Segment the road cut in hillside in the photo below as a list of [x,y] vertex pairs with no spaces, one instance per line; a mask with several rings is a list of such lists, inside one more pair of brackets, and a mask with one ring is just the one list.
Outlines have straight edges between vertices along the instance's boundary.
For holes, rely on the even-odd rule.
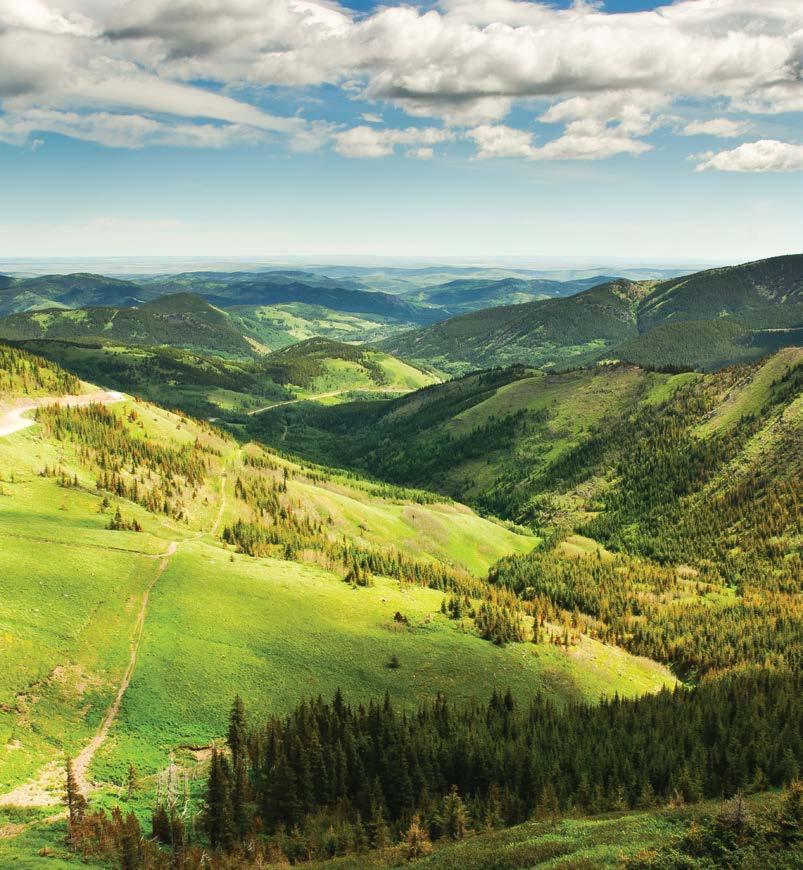
[[29,399],[8,408],[0,408],[0,437],[8,436],[35,424],[35,419],[23,415],[37,408],[46,405],[80,406],[94,403],[107,404],[121,401],[127,398],[119,391],[98,390],[87,394]]

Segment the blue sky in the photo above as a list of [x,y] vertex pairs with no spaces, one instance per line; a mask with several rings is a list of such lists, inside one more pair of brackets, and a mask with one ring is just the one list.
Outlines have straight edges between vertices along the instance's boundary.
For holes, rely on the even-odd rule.
[[746,0],[688,0],[670,6],[637,1],[541,4],[506,0],[451,0],[414,7],[305,0],[220,0],[175,20],[169,0],[146,0],[117,7],[99,0],[0,0],[0,56],[12,59],[0,67],[0,257],[114,255],[500,257],[618,256],[636,259],[739,261],[803,249],[803,83],[803,5],[796,0],[759,4]]

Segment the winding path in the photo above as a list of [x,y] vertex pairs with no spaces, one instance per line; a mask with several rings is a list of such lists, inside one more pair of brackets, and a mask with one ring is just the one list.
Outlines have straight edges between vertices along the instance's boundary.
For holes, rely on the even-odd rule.
[[[135,671],[151,592],[166,569],[178,546],[178,541],[172,541],[160,556],[157,568],[142,597],[130,640],[129,660],[115,696],[94,736],[75,758],[73,764],[74,773],[80,791],[85,794],[89,791],[90,785],[87,774],[95,755],[105,741],[119,713],[123,698]],[[108,404],[124,400],[126,396],[116,391],[99,391],[83,395],[33,399],[0,411],[0,437],[12,434],[33,425],[37,421],[22,415],[41,406],[51,404],[78,406],[93,403]],[[55,760],[45,766],[35,778],[0,796],[0,806],[46,806],[58,803],[58,793],[64,778],[64,766]],[[227,503],[226,490],[227,474],[224,469],[220,481],[220,503],[209,533],[213,537],[217,534],[223,518]],[[0,829],[0,836],[12,836],[17,832],[10,829]],[[195,536],[201,538],[202,531]],[[60,818],[64,813],[52,818]]]
[[127,397],[118,391],[98,390],[91,393],[80,395],[69,395],[57,397],[44,397],[26,400],[6,409],[0,409],[0,437],[7,436],[36,424],[35,419],[23,415],[39,407],[53,404],[72,407],[95,403],[108,404],[122,401]]
[[136,666],[140,643],[144,630],[146,612],[150,594],[167,567],[171,556],[176,552],[177,542],[173,540],[161,557],[156,571],[143,595],[131,639],[129,661],[114,700],[108,709],[99,728],[92,739],[74,759],[73,770],[79,790],[86,795],[89,785],[86,774],[97,751],[107,738],[109,731],[119,712],[123,697],[129,685]]

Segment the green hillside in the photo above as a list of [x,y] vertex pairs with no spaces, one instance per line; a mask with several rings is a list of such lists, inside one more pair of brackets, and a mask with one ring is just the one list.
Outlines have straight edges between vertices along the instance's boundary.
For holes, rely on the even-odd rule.
[[238,324],[243,332],[256,338],[260,344],[270,350],[276,350],[294,343],[316,337],[322,337],[345,342],[377,342],[411,328],[415,325],[412,321],[400,321],[374,314],[338,311],[319,305],[304,303],[285,303],[262,306],[231,306],[226,309],[233,321]]
[[[427,362],[453,374],[496,365],[520,364],[564,368],[601,359],[620,359],[657,367],[710,369],[729,364],[754,360],[777,348],[797,344],[803,323],[803,255],[794,255],[703,272],[658,283],[651,281],[636,283],[617,281],[565,298],[491,309],[455,318],[385,340],[380,347],[414,361]],[[691,324],[681,330],[679,323]]]
[[299,387],[307,393],[315,394],[327,392],[355,390],[376,390],[386,392],[408,392],[436,382],[435,377],[388,354],[323,338],[312,338],[273,352],[264,358],[262,367],[269,378],[279,384]]
[[691,320],[715,319],[726,315],[743,314],[772,305],[803,301],[803,255],[790,255],[707,271],[658,283],[639,307],[639,329],[645,331],[660,324]]
[[7,278],[0,286],[0,315],[47,308],[79,308],[89,306],[128,306],[143,298],[141,289],[135,282],[87,273],[75,273],[64,275],[48,275],[24,279]]
[[[795,722],[793,676],[800,655],[799,522],[794,509],[799,468],[801,351],[786,349],[764,364],[707,375],[656,373],[621,365],[558,374],[526,369],[492,370],[420,389],[403,398],[327,408],[289,405],[252,419],[253,430],[291,449],[372,471],[374,480],[300,460],[138,400],[83,407],[41,407],[35,426],[0,439],[0,576],[2,580],[0,731],[9,750],[0,761],[0,820],[7,820],[0,858],[26,859],[32,844],[71,863],[53,807],[63,792],[65,751],[75,755],[78,782],[96,808],[121,805],[149,825],[153,806],[187,777],[187,824],[205,796],[210,747],[225,738],[231,697],[239,693],[259,730],[269,715],[320,724],[291,741],[269,742],[278,790],[264,785],[259,750],[248,761],[255,802],[270,834],[281,819],[295,819],[313,857],[327,855],[327,829],[336,823],[344,853],[356,848],[360,813],[375,826],[370,795],[360,791],[359,772],[376,764],[391,840],[406,839],[412,806],[423,815],[427,836],[439,837],[450,812],[449,781],[463,794],[467,826],[477,832],[547,814],[655,807],[676,793],[689,802],[754,783],[757,790],[790,782],[800,749],[783,723]],[[651,814],[651,835],[642,816],[626,816],[620,827],[562,821],[558,855],[585,860],[612,854],[615,829],[631,843],[663,849],[673,845],[664,816]],[[265,357],[311,387],[331,360],[369,371],[384,361],[373,352],[317,340]],[[3,358],[9,386],[0,417],[40,368],[38,388],[52,384],[55,395],[76,386],[53,365],[12,348]],[[306,816],[281,796],[297,794],[317,738],[340,798],[308,794]],[[483,509],[529,523],[539,534],[479,516],[466,506],[404,483],[462,491]],[[92,815],[88,829],[70,828],[101,867],[117,847],[92,825],[118,824]],[[474,852],[438,850],[429,861],[486,860],[503,834],[486,833]],[[385,717],[386,768],[355,735]],[[546,853],[540,827],[509,832],[522,856]],[[303,698],[334,695],[338,687],[353,713],[328,705],[310,719]],[[750,735],[749,764],[712,763]],[[735,696],[739,716],[708,730],[712,712]],[[671,670],[701,687],[689,693],[653,693],[676,682]],[[294,848],[278,834],[260,843],[287,857]],[[322,724],[354,716],[349,738]],[[431,722],[438,722],[441,749],[428,759]],[[667,750],[639,763],[657,733]],[[591,746],[605,745],[595,770],[583,761]],[[445,692],[454,712],[443,713],[436,692]],[[615,694],[607,706],[576,706]],[[767,676],[743,669],[771,663]],[[470,721],[475,744],[460,735]],[[208,842],[199,823],[194,843]],[[373,698],[375,713],[358,711]],[[418,716],[400,717],[422,703]]]
[[51,309],[13,314],[0,318],[0,338],[15,340],[48,339],[103,341],[134,345],[167,345],[247,357],[254,355],[254,348],[233,324],[227,314],[195,294],[177,294],[161,298],[134,308],[116,308],[106,307],[71,309]]
[[46,396],[81,392],[81,384],[75,376],[40,356],[21,352],[7,345],[0,344],[0,401],[31,396]]
[[276,402],[293,399],[293,392],[268,378],[256,360],[224,358],[172,347],[150,347],[86,341],[78,342],[50,340],[31,340],[14,343],[21,348],[53,361],[86,381],[104,385],[170,408],[178,408],[194,416],[204,418],[243,413]]
[[[351,392],[389,394],[401,394],[435,382],[435,376],[379,351],[319,338],[294,344],[281,351],[258,358],[226,358],[173,347],[152,347],[86,339],[80,342],[39,339],[16,342],[18,346],[58,363],[87,381],[99,383],[166,406],[179,408],[197,417],[235,417],[275,404],[324,394],[327,402],[341,401]],[[179,304],[174,296],[151,304],[159,312]]]
[[617,359],[647,367],[710,371],[737,363],[746,363],[758,360],[782,347],[803,345],[803,304],[790,304],[777,309],[758,309],[750,315],[727,316],[713,320],[691,320],[661,325],[614,348],[608,353]]
[[637,334],[636,303],[645,291],[640,285],[618,279],[569,297],[495,308],[464,315],[384,341],[379,346],[390,352],[415,361],[424,361],[453,373],[496,365],[515,363],[538,365],[566,363],[574,359],[584,359],[590,354],[618,344]]

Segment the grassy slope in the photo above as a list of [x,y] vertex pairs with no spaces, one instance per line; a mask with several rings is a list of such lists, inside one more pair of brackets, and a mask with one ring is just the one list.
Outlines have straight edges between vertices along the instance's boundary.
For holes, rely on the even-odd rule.
[[[425,486],[470,500],[491,486],[505,463],[528,463],[526,476],[554,461],[588,434],[590,428],[605,419],[613,419],[642,402],[666,398],[674,388],[697,375],[674,375],[646,372],[633,366],[620,365],[558,373],[522,370],[494,375],[472,375],[438,385],[382,405],[352,405],[337,411],[311,409],[303,414],[291,408],[259,423],[263,435],[271,439],[279,431],[296,449],[328,462],[348,462],[412,485]],[[469,452],[462,451],[461,445],[475,439],[477,431],[500,424],[500,432],[491,431]],[[523,415],[509,427],[501,425],[517,414]]]
[[338,311],[320,306],[304,303],[286,303],[266,306],[238,306],[226,309],[234,320],[241,324],[243,331],[255,336],[270,350],[276,350],[296,342],[319,336],[347,342],[376,342],[415,326],[412,322],[386,318],[378,314],[368,314]]
[[[236,556],[233,561],[220,549],[198,542],[182,546],[155,591],[138,669],[124,700],[120,720],[95,767],[101,778],[122,781],[130,761],[146,772],[159,767],[170,747],[205,745],[225,730],[227,699],[235,685],[258,715],[288,709],[301,696],[332,693],[339,685],[348,699],[357,700],[389,691],[399,702],[412,705],[440,689],[455,699],[486,696],[493,687],[511,687],[519,698],[539,689],[561,700],[592,698],[617,690],[628,695],[640,694],[672,681],[663,668],[588,640],[569,654],[556,647],[520,645],[499,649],[462,630],[439,613],[441,593],[380,580],[374,588],[355,590],[326,571],[294,564]],[[392,619],[398,609],[410,619],[410,627],[400,628]],[[394,653],[402,665],[395,671],[385,666]]]
[[[287,348],[277,357],[268,357],[263,361],[226,359],[173,347],[142,347],[100,343],[79,343],[50,340],[31,340],[18,343],[20,347],[55,361],[84,378],[169,407],[178,407],[197,417],[218,417],[241,414],[274,403],[325,392],[353,390],[366,391],[406,392],[434,382],[434,376],[384,353],[320,339]],[[303,348],[324,343],[328,351],[308,355]],[[350,359],[341,359],[338,355],[345,351]]]
[[280,401],[292,398],[292,392],[266,378],[254,362],[203,355],[179,348],[125,346],[109,344],[32,340],[18,343],[21,348],[43,356],[78,374],[83,379],[126,392],[164,406],[180,408],[196,417],[215,417],[230,413],[239,413],[263,406],[271,401]]

